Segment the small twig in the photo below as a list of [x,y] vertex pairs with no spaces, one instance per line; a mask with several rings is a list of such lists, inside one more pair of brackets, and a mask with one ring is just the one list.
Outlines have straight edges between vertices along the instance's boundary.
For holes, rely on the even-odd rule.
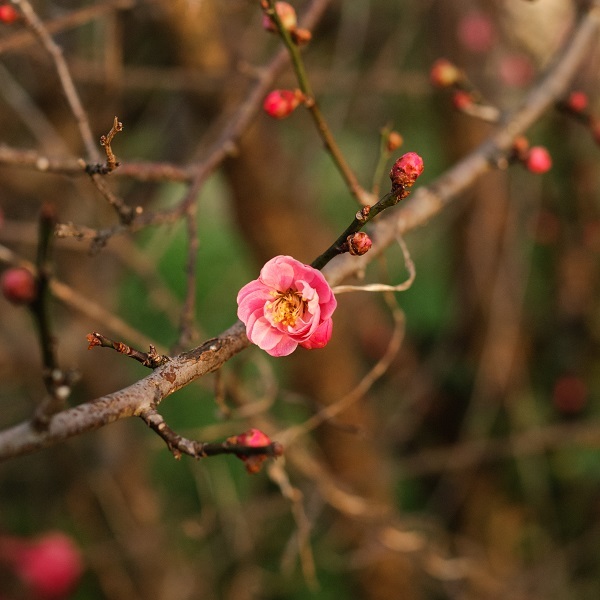
[[167,356],[158,354],[154,345],[150,345],[148,354],[132,348],[121,342],[116,342],[108,338],[97,332],[94,332],[87,335],[88,349],[91,349],[96,346],[111,348],[139,362],[144,366],[149,368],[154,369],[165,364],[171,359]]
[[115,115],[113,124],[107,135],[102,135],[100,139],[100,145],[104,147],[107,159],[105,164],[100,164],[86,165],[86,172],[90,174],[106,175],[115,170],[120,164],[117,160],[111,146],[112,141],[116,134],[123,130],[123,124],[119,122],[117,117]]
[[164,440],[175,458],[179,460],[183,453],[197,459],[224,454],[233,454],[239,457],[257,456],[278,457],[283,454],[283,447],[277,441],[265,446],[251,447],[237,444],[235,436],[220,443],[201,442],[182,437],[169,427],[162,416],[157,411],[155,407],[151,406],[137,415]]
[[379,194],[380,183],[385,171],[386,164],[392,154],[388,147],[388,141],[389,135],[392,131],[391,126],[387,125],[381,129],[380,133],[379,154],[377,163],[374,171],[371,191],[374,196],[378,196]]
[[[98,190],[115,210],[121,223],[126,226],[130,225],[136,216],[142,213],[142,208],[140,207],[133,208],[127,205],[122,199],[107,188],[100,175],[89,172],[90,176]],[[87,171],[87,166],[84,162],[82,165]]]

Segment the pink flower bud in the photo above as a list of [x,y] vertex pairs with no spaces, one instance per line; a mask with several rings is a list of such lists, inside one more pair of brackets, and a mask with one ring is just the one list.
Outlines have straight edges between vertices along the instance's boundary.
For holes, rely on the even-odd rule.
[[303,96],[300,90],[272,90],[266,97],[263,103],[263,108],[266,113],[273,118],[282,119],[290,115],[299,105]]
[[8,4],[0,5],[0,22],[10,24],[14,22],[19,18],[19,14],[13,6]]
[[419,176],[422,174],[424,167],[423,159],[415,152],[408,152],[398,159],[394,164],[389,174],[392,184],[392,192],[398,191],[402,188],[411,187]]
[[587,94],[581,91],[572,91],[567,99],[566,104],[570,110],[576,113],[583,112],[587,107],[589,102]]
[[45,535],[32,542],[16,538],[4,538],[0,540],[0,553],[3,560],[11,566],[17,576],[31,592],[31,598],[38,600],[64,600],[73,589],[79,580],[83,569],[83,565],[79,551],[70,537],[60,532],[54,532]]
[[[264,447],[268,446],[272,443],[270,438],[265,433],[258,429],[253,428],[235,437],[235,443],[242,446],[255,447]],[[259,454],[255,455],[238,455],[240,459],[244,461],[246,469],[250,474],[258,473],[260,470],[263,462],[267,459],[267,455],[263,454]]]
[[552,166],[552,159],[547,149],[542,146],[532,146],[530,149],[525,160],[525,166],[531,173],[540,174],[547,172]]
[[495,44],[496,36],[494,25],[489,15],[475,10],[468,13],[460,20],[457,31],[459,40],[465,48],[473,52],[480,53],[487,52]]
[[462,74],[461,70],[448,60],[444,58],[440,58],[434,62],[430,71],[430,81],[434,86],[443,88],[452,86],[459,82],[462,78]]
[[[285,29],[291,32],[297,27],[297,18],[295,9],[288,2],[280,1],[275,3],[275,9],[280,20]],[[263,14],[262,27],[266,30],[272,32],[277,32],[277,27],[271,18],[267,14]]]
[[29,304],[35,300],[37,295],[37,284],[34,275],[28,270],[24,268],[10,268],[3,273],[0,282],[0,287],[5,298],[14,304]]
[[367,233],[363,232],[358,232],[348,236],[347,241],[350,254],[359,256],[364,254],[369,251],[373,243]]

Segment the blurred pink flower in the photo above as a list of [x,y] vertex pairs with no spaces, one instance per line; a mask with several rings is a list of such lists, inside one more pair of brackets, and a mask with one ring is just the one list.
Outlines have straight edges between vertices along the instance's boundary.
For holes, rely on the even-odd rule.
[[29,590],[31,598],[37,600],[65,600],[80,579],[83,569],[83,561],[79,550],[72,539],[64,533],[57,531],[47,533],[37,538],[31,539],[4,536],[0,537],[0,561],[10,565],[14,572]]
[[237,295],[238,317],[245,323],[248,339],[272,356],[287,356],[299,346],[309,349],[324,347],[331,338],[332,328],[331,316],[337,306],[337,302],[331,289],[321,272],[288,256],[277,256],[267,262],[261,270],[259,278],[245,285]]
[[488,52],[496,42],[496,33],[494,24],[489,15],[478,11],[471,11],[464,16],[460,21],[458,25],[458,37],[463,46],[469,50],[476,53]]

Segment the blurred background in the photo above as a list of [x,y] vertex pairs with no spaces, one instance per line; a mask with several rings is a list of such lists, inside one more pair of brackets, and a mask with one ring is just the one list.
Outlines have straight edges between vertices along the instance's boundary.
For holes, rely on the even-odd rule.
[[[532,144],[545,144],[554,159],[552,171],[537,177],[518,165],[486,175],[426,226],[405,236],[418,275],[410,290],[396,295],[397,306],[365,293],[340,295],[332,342],[325,349],[274,359],[253,347],[162,403],[161,413],[178,434],[214,442],[257,426],[273,437],[349,395],[403,333],[402,345],[385,374],[361,397],[330,421],[295,438],[281,458],[251,477],[235,457],[175,461],[163,442],[140,421],[129,419],[33,455],[0,464],[0,535],[34,540],[48,531],[63,531],[80,550],[85,572],[69,598],[79,600],[294,599],[595,599],[600,597],[600,372],[599,367],[600,149],[584,125],[552,111],[527,134]],[[424,186],[487,137],[493,127],[455,112],[448,95],[431,87],[428,72],[440,55],[460,65],[489,102],[506,111],[518,104],[571,34],[581,5],[564,0],[428,0],[414,1],[330,1],[303,55],[319,103],[345,155],[365,188],[372,186],[382,127],[392,126],[405,138],[401,152],[416,151],[425,159]],[[125,127],[112,144],[119,161],[155,161],[187,166],[203,161],[248,95],[281,42],[262,29],[259,3],[247,0],[117,0],[110,1],[40,0],[34,6],[63,50],[97,139],[108,131],[116,114]],[[198,253],[196,327],[191,345],[219,334],[236,320],[236,293],[275,254],[289,254],[306,263],[322,252],[352,219],[357,207],[321,143],[307,112],[301,109],[280,122],[258,112],[231,157],[208,179],[197,198]],[[144,350],[152,342],[164,353],[175,345],[186,287],[187,231],[183,221],[113,236],[101,250],[90,252],[90,240],[57,239],[54,251],[54,275],[80,296],[51,304],[60,365],[81,373],[70,402],[76,404],[125,387],[148,373],[142,366],[104,348],[87,352],[86,334],[95,330]],[[50,56],[18,21],[0,24],[0,149],[29,150],[59,161],[86,155]],[[0,243],[29,261],[35,258],[39,209],[45,201],[56,205],[59,221],[101,230],[117,223],[114,213],[86,175],[50,173],[0,160]],[[0,297],[0,425],[4,428],[28,418],[45,392],[36,335],[29,313]],[[186,194],[185,182],[141,180],[114,172],[106,183],[130,205],[149,211],[175,206]],[[589,94],[591,114],[600,115],[599,56],[597,47],[579,70],[573,87]],[[398,245],[369,267],[366,280],[397,283],[408,276]],[[12,599],[33,597],[6,565],[0,568],[0,597]],[[291,69],[286,66],[274,87],[295,88]],[[96,304],[122,321],[114,323],[88,309]],[[311,3],[293,2],[300,16]]]

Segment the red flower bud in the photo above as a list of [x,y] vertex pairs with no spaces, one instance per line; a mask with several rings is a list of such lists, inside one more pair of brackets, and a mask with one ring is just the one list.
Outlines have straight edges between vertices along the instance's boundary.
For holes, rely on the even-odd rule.
[[8,4],[0,5],[0,21],[7,24],[11,24],[19,18],[19,14],[13,6]]
[[369,251],[373,243],[367,233],[363,232],[358,232],[348,236],[347,240],[348,246],[348,250],[351,255],[359,256],[364,254]]
[[576,113],[583,112],[587,107],[589,102],[587,94],[581,91],[572,91],[566,101],[567,107],[572,111]]
[[453,106],[458,110],[462,111],[470,108],[473,104],[473,99],[470,93],[465,91],[459,90],[453,94],[452,99]]
[[274,118],[281,119],[290,115],[299,105],[303,97],[302,93],[298,90],[272,90],[266,97],[263,103],[263,109],[268,115]]
[[10,268],[3,273],[0,282],[0,287],[5,298],[14,304],[29,304],[35,300],[37,295],[37,284],[34,275],[28,270],[24,268]]
[[408,152],[398,159],[394,164],[389,174],[392,184],[392,192],[394,193],[402,188],[411,187],[419,176],[422,174],[424,167],[423,159],[415,152]]
[[[268,446],[272,443],[270,438],[265,433],[258,429],[253,428],[233,438],[234,443],[241,446],[256,447],[264,447]],[[252,474],[258,473],[260,471],[262,464],[267,458],[267,454],[257,454],[255,455],[238,455],[240,459],[244,461],[247,471]]]
[[434,86],[443,88],[452,86],[459,82],[462,78],[462,74],[461,70],[448,60],[444,58],[440,58],[434,62],[430,71],[430,81]]
[[531,173],[540,174],[547,172],[552,166],[552,159],[547,149],[542,146],[532,146],[530,149],[525,160],[525,166]]
[[[285,29],[291,32],[297,27],[297,18],[295,9],[287,2],[280,1],[275,3],[275,9],[280,20]],[[265,30],[272,32],[278,32],[275,24],[268,14],[263,15],[262,25]]]

